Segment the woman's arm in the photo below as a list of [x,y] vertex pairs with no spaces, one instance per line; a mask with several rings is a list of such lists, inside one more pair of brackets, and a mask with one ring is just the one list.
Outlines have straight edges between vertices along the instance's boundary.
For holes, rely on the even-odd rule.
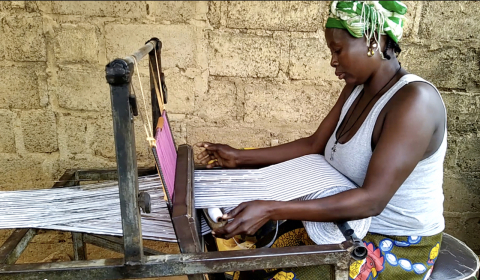
[[433,95],[430,91],[423,88],[402,92],[402,97],[386,115],[383,125],[382,131],[372,156],[362,188],[351,190],[329,197],[307,201],[276,202],[272,201],[255,201],[243,203],[231,212],[227,218],[234,218],[233,222],[216,231],[217,235],[228,238],[240,233],[252,234],[268,220],[298,220],[328,222],[360,219],[380,214],[398,189],[402,184],[425,154],[436,128],[439,126],[437,121],[439,112],[443,115],[443,105],[440,112],[438,102],[432,102]]
[[[340,116],[341,110],[346,99],[353,89],[353,85],[346,85],[342,91],[339,98],[334,106],[322,122],[314,134],[308,137],[299,139],[291,142],[273,147],[263,148],[251,150],[238,150],[222,144],[202,143],[196,145],[206,149],[197,157],[201,164],[206,164],[213,159],[217,159],[217,166],[228,167],[241,167],[264,166],[274,164],[309,154],[317,153],[323,155],[326,144],[329,138],[334,131]],[[207,167],[214,167],[212,165]]]

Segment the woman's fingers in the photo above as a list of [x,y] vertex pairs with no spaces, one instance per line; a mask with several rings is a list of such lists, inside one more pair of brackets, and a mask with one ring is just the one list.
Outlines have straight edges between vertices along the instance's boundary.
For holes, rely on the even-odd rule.
[[269,207],[269,202],[263,201],[252,201],[242,203],[234,209],[229,213],[221,217],[228,220],[233,219],[232,221],[223,227],[215,230],[216,231],[211,233],[218,237],[229,239],[240,234],[254,235],[256,231],[270,219],[265,214],[265,207]]
[[224,235],[225,239],[229,239],[239,234],[242,234],[245,230],[244,228],[243,230],[244,223],[242,222],[235,223],[236,220],[233,220],[233,222],[228,224],[224,227],[224,231],[225,231],[223,235]]
[[243,232],[244,221],[241,219],[234,219],[233,221],[225,225],[224,227],[216,229],[216,230],[211,233],[217,237],[223,238],[225,239],[229,239],[238,234],[244,233]]
[[225,239],[229,239],[237,235],[245,234],[250,235],[254,235],[263,224],[265,224],[265,221],[257,220],[259,221],[254,221],[242,218],[243,217],[238,217],[223,227],[215,230],[212,234],[216,237],[224,238]]
[[204,157],[210,154],[208,152],[204,150],[205,151],[203,151],[197,155],[197,159],[203,158]]
[[203,164],[209,164],[211,161],[216,159],[214,155],[212,154],[208,154],[206,155],[200,159],[199,160],[200,163]]
[[[223,227],[215,230],[216,231],[211,233],[218,237],[222,237],[226,235],[227,234],[231,234],[231,232],[235,230],[243,221],[243,219],[239,218],[238,219],[234,219],[234,220]],[[222,216],[222,219],[226,220],[229,219],[235,218],[237,215],[241,213],[243,209],[247,206],[247,203],[241,203],[229,213]]]
[[236,158],[235,153],[235,149],[234,149],[227,145],[210,143],[208,142],[201,142],[194,144],[198,147],[202,147],[205,149],[197,155],[197,160],[202,164],[207,165],[207,168],[212,168],[216,166],[227,168],[231,168],[236,166],[235,159]]
[[216,150],[218,145],[219,144],[215,144],[207,142],[200,142],[195,144],[195,146],[202,148],[205,148],[207,150]]
[[233,232],[239,227],[241,223],[240,219],[236,220],[235,218],[233,221],[227,224],[223,227],[218,229],[215,231],[215,235],[225,236],[232,233]]
[[221,217],[225,220],[232,219],[234,218],[240,213],[248,206],[248,202],[244,202],[240,204],[235,208],[227,214],[225,214]]
[[216,166],[220,166],[218,165],[218,161],[214,160],[215,161],[209,161],[207,165],[205,166],[208,168],[212,168]]
[[205,149],[198,155],[197,156],[197,160],[201,163],[199,164],[203,164],[207,165],[207,168],[211,168],[217,165],[217,164],[212,162],[212,160],[218,160],[218,154],[215,153],[216,149],[217,151],[216,145],[208,142],[199,142],[193,145],[200,147]]
[[230,228],[226,229],[227,231],[224,235],[225,239],[229,239],[237,235],[244,234],[249,235],[251,236],[255,234],[258,230],[264,223],[265,222],[258,221],[250,225],[250,223],[246,222],[244,222],[235,227]]
[[197,157],[198,161],[202,164],[206,164],[210,159],[210,155],[206,155],[202,157]]
[[213,153],[213,154],[215,158],[216,159],[219,166],[223,166],[223,161],[222,157],[220,157],[218,153],[216,151],[214,152]]
[[213,143],[205,142],[200,142],[193,144],[198,147],[202,147],[205,148],[212,144]]
[[196,143],[195,146],[206,149],[202,151],[197,157],[198,158],[202,158],[209,154],[211,154],[211,152],[207,149],[205,148],[210,146],[212,145],[211,143],[203,142],[198,142],[200,143]]

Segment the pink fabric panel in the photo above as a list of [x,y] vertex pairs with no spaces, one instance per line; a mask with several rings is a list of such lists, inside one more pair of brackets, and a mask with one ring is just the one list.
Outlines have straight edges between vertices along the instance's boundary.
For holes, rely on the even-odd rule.
[[165,110],[162,115],[164,122],[163,129],[157,129],[156,136],[156,148],[158,156],[160,167],[164,177],[165,183],[171,199],[173,199],[176,166],[177,156],[176,147],[175,147],[170,128],[166,114]]

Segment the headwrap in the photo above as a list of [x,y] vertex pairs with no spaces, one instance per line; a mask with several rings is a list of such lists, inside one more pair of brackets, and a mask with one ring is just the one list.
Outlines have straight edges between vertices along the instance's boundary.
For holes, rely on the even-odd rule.
[[403,30],[403,26],[407,9],[406,5],[398,1],[332,1],[330,11],[329,17],[326,24],[326,28],[336,28],[347,29],[350,34],[356,38],[367,37],[367,47],[373,37],[377,45],[377,49],[380,50],[380,44],[378,43],[380,39],[380,35],[387,35],[398,43],[402,36]]

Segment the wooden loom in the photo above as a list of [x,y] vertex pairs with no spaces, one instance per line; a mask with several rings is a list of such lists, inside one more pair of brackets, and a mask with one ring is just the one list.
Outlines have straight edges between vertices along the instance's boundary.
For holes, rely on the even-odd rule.
[[[16,230],[0,249],[0,279],[120,279],[184,275],[188,275],[189,279],[204,279],[207,273],[210,280],[224,278],[224,272],[230,271],[317,265],[331,265],[335,267],[335,272],[331,279],[348,279],[348,272],[357,240],[345,229],[347,240],[341,244],[279,248],[265,248],[252,250],[216,252],[212,236],[202,237],[199,231],[199,216],[194,207],[193,198],[193,172],[195,168],[192,148],[186,144],[178,147],[175,187],[175,196],[172,202],[171,213],[172,222],[175,229],[181,254],[163,254],[143,247],[140,220],[140,208],[149,209],[148,198],[138,192],[138,176],[156,173],[154,168],[145,170],[137,169],[133,117],[137,111],[135,98],[129,90],[135,62],[149,54],[153,123],[153,132],[157,125],[156,121],[161,114],[155,91],[156,86],[154,77],[161,74],[160,62],[155,60],[161,56],[161,43],[157,38],[152,38],[134,54],[123,59],[117,59],[109,63],[106,68],[106,76],[111,88],[112,109],[117,160],[117,170],[84,170],[68,171],[54,187],[71,185],[83,180],[118,180],[123,228],[124,235],[122,239],[78,233],[72,233],[76,261],[60,263],[36,264],[14,264],[36,232],[34,229],[24,230]],[[85,243],[89,243],[125,253],[123,259],[86,260]],[[447,255],[461,256],[464,266],[473,266],[473,261],[466,265],[465,260],[471,260],[463,250],[458,251],[455,240],[446,235],[441,249],[449,251],[444,256],[441,251],[436,266],[446,266]],[[166,94],[165,78],[161,78],[161,86]],[[448,279],[439,274],[437,278],[434,273],[430,279]],[[451,276],[449,279],[462,279]]]

